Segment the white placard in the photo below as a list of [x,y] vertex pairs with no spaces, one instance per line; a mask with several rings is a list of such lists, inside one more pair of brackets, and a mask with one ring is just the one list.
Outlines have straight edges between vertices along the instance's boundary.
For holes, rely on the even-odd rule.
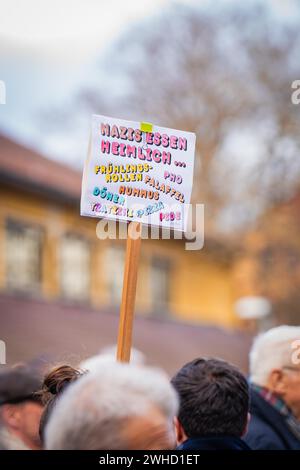
[[91,137],[88,154],[83,175],[81,203],[81,215],[125,221],[136,221],[145,224],[169,228],[182,231],[186,230],[188,206],[190,202],[193,179],[195,144],[196,137],[193,133],[161,127],[153,125],[151,132],[141,131],[141,123],[97,115],[93,115]]

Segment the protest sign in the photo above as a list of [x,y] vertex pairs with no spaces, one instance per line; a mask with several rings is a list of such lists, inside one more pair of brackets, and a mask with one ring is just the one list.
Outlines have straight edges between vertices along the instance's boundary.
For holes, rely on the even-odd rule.
[[93,115],[91,138],[83,175],[81,202],[81,215],[108,219],[118,221],[129,221],[125,264],[118,339],[117,346],[117,361],[128,362],[130,358],[138,267],[141,239],[141,225],[144,224],[182,231],[186,230],[188,211],[192,190],[195,144],[195,134],[157,126],[147,123],[141,123],[95,115]]
[[183,231],[186,229],[188,206],[190,202],[192,189],[195,145],[195,134],[187,132],[152,125],[144,126],[145,132],[141,127],[141,123],[95,115],[93,115],[91,138],[88,155],[84,170],[81,204],[81,215],[124,221],[131,221]]

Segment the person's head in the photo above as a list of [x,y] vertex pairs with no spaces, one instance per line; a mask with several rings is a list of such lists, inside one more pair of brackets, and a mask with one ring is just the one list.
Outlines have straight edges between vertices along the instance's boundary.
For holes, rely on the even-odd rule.
[[[114,346],[109,346],[104,348],[99,351],[99,353],[93,356],[89,357],[82,361],[79,365],[80,369],[83,369],[87,371],[91,371],[95,370],[105,362],[111,362],[115,360],[117,351],[117,346],[113,345]],[[131,348],[130,363],[136,365],[145,365],[146,361],[145,355],[140,351],[135,348]]]
[[172,424],[173,418],[177,411],[177,396],[166,375],[159,370],[146,367],[113,362],[100,365],[97,371],[90,372],[69,387],[60,399],[52,412],[45,431],[46,449],[95,450],[171,449],[175,444],[175,438]]
[[40,418],[43,411],[43,407],[40,398],[34,394],[41,388],[41,381],[35,372],[25,366],[20,366],[0,372],[0,428],[15,439],[18,439],[26,447],[32,449],[40,449],[39,428]]
[[177,443],[180,444],[189,438],[196,438],[208,436],[230,436],[241,437],[247,430],[249,403],[249,393],[247,380],[235,366],[221,360],[215,359],[198,358],[184,365],[176,374],[171,381],[179,396],[179,412],[175,422]]
[[283,399],[286,404],[292,411],[297,418],[300,419],[300,362],[299,358],[300,336],[300,327],[294,326],[280,326],[271,329],[257,336],[254,341],[250,353],[250,376],[251,382],[266,388]]
[[69,365],[62,365],[52,369],[45,377],[41,390],[35,395],[39,396],[41,401],[45,407],[40,420],[39,431],[40,440],[44,445],[45,435],[45,428],[49,420],[49,418],[57,402],[58,397],[65,391],[67,386],[82,376],[84,372]]

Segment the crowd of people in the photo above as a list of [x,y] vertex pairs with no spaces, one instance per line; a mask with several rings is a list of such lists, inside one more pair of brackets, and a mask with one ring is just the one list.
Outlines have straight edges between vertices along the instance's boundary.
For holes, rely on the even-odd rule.
[[221,450],[225,449],[240,450],[300,450],[300,359],[296,361],[292,345],[300,338],[300,327],[282,326],[271,329],[255,338],[250,353],[249,368],[250,374],[247,378],[237,367],[217,358],[197,358],[184,365],[171,380],[162,370],[147,366],[138,361],[128,364],[116,362],[108,356],[98,360],[88,361],[79,368],[63,365],[53,368],[42,378],[32,369],[24,365],[4,369],[0,374],[0,450],[36,450],[40,449],[79,450]]

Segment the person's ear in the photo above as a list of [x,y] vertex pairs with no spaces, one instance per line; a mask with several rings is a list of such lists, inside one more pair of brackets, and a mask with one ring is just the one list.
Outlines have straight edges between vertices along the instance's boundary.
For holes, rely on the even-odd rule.
[[278,369],[274,369],[271,373],[269,379],[270,386],[271,391],[280,396],[284,396],[286,392],[287,385],[286,380],[286,376],[282,370]]
[[2,414],[2,418],[5,424],[9,427],[13,429],[18,429],[19,427],[20,418],[20,414],[18,406],[10,404],[5,404],[7,405],[3,405]]
[[247,417],[247,419],[244,430],[241,436],[242,437],[243,437],[247,434],[251,418],[251,416],[250,412],[248,412]]
[[179,417],[174,417],[174,421],[175,433],[176,437],[177,445],[179,445],[188,439],[181,424],[178,418]]

